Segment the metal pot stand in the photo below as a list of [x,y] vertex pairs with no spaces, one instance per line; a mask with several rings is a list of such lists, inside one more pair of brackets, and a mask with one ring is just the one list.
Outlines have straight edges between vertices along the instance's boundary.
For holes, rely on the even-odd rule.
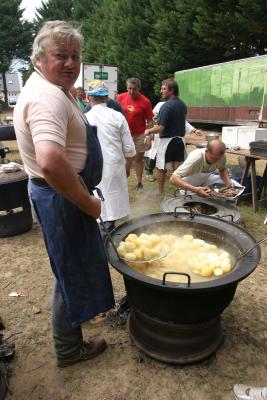
[[[232,203],[226,200],[220,199],[207,199],[194,195],[188,194],[183,196],[176,196],[168,198],[161,203],[161,210],[166,213],[171,212],[179,211],[180,212],[190,212],[190,208],[194,213],[206,215],[223,219],[230,222],[239,223],[241,218],[240,212],[237,209]],[[195,211],[197,207],[202,211]]]
[[[161,213],[148,215],[128,221],[115,228],[111,235],[116,247],[129,233],[154,232],[165,226],[168,231],[176,228],[185,233],[192,231],[200,237],[219,245],[223,245],[236,261],[232,271],[220,278],[210,281],[190,283],[190,276],[186,283],[177,283],[151,278],[131,268],[122,260],[118,256],[110,242],[106,241],[105,248],[109,262],[123,275],[126,290],[131,307],[128,322],[129,334],[134,344],[148,355],[160,361],[176,364],[187,364],[203,360],[215,352],[222,342],[223,337],[220,319],[221,314],[224,310],[233,300],[238,282],[244,279],[256,268],[260,258],[260,251],[254,239],[249,233],[239,226],[224,220],[201,214],[192,215],[187,212],[180,213]],[[247,249],[251,249],[249,253],[241,257]]]

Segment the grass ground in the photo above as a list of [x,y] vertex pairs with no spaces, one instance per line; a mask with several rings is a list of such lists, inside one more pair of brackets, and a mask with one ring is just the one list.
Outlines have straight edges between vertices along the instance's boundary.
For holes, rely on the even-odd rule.
[[[267,297],[266,287],[267,281],[266,267],[267,255],[267,245],[263,243],[261,261],[254,273],[239,284],[233,301],[223,314],[222,318],[225,340],[214,356],[198,364],[183,366],[167,365],[151,359],[138,350],[131,342],[125,325],[120,325],[108,319],[97,325],[88,323],[83,326],[85,336],[103,335],[110,345],[107,352],[93,360],[60,371],[56,366],[51,335],[50,312],[50,298],[53,279],[41,232],[38,225],[34,224],[33,229],[25,234],[0,239],[0,312],[6,325],[5,336],[14,338],[16,345],[16,356],[11,364],[12,370],[10,389],[13,394],[9,393],[6,400],[200,400],[233,400],[232,386],[236,383],[245,383],[257,385],[266,385],[267,326],[266,321]],[[144,181],[144,192],[139,194],[135,192],[136,178],[133,170],[129,182],[132,217],[156,212],[160,212],[160,200],[155,198],[153,194],[156,190],[156,182]],[[266,228],[263,224],[264,208],[254,215],[250,201],[238,205],[242,218],[242,224],[257,240],[266,235]],[[110,268],[116,301],[125,294],[123,280],[117,271]],[[6,155],[11,160],[20,161],[14,142],[5,143],[12,151]],[[166,182],[166,193],[173,196],[173,188]],[[17,292],[23,296],[9,297],[9,292]],[[230,165],[239,163],[232,157],[228,159]]]

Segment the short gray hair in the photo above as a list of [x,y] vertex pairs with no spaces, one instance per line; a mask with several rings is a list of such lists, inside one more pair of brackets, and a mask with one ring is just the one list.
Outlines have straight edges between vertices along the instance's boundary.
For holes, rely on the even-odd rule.
[[133,77],[129,78],[128,78],[126,82],[126,87],[128,84],[129,83],[134,84],[138,86],[139,89],[141,89],[141,83],[140,79]]
[[45,49],[44,47],[44,43],[46,39],[52,39],[56,41],[61,40],[71,41],[75,40],[79,42],[79,43],[82,48],[83,41],[83,37],[79,30],[73,27],[69,22],[56,20],[54,21],[47,21],[42,27],[35,38],[33,44],[31,59],[34,66],[36,63],[36,58],[44,54]]

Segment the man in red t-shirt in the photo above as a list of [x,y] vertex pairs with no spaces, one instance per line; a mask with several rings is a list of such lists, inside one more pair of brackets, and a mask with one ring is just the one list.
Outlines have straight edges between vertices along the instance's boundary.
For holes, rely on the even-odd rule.
[[133,140],[134,141],[136,150],[135,163],[137,182],[136,190],[140,192],[143,188],[142,182],[143,164],[144,153],[146,150],[144,141],[145,141],[144,133],[147,127],[153,126],[153,115],[152,106],[150,100],[142,94],[140,93],[141,83],[138,78],[130,78],[126,80],[127,92],[118,95],[116,100],[119,102],[123,110],[125,116],[128,122]]

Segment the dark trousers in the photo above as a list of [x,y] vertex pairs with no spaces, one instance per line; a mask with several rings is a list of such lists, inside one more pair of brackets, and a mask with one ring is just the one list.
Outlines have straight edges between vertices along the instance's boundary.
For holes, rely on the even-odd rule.
[[146,157],[145,160],[145,170],[148,176],[149,175],[153,175],[153,171],[155,167],[156,163],[156,158],[154,159],[152,159],[148,157]]
[[80,326],[73,328],[68,320],[64,303],[61,294],[57,280],[55,278],[52,299],[52,331],[56,353],[58,358],[65,358],[73,355],[74,354],[79,353],[79,351],[83,341],[82,331]]

